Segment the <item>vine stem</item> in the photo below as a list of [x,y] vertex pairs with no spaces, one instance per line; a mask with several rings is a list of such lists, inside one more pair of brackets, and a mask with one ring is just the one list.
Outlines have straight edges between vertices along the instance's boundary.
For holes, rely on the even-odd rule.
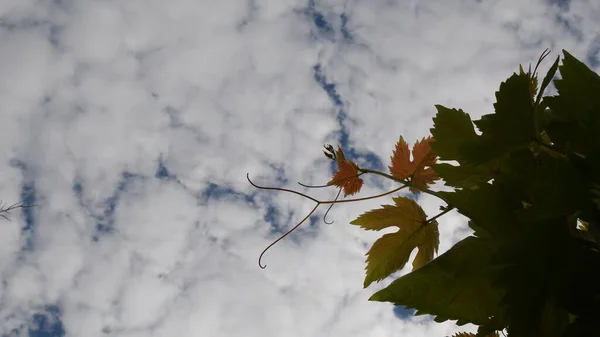
[[325,204],[332,204],[350,202],[361,201],[373,199],[377,198],[394,193],[400,190],[409,186],[410,185],[404,184],[397,188],[390,191],[373,196],[366,197],[362,198],[348,199],[344,200],[319,200],[315,198],[309,196],[303,193],[299,192],[289,189],[273,187],[264,186],[258,185],[252,181],[249,177],[249,173],[247,173],[247,179],[251,185],[259,189],[280,191],[293,193],[304,197],[310,200],[315,202],[316,204],[309,214],[304,217],[301,221],[264,249],[261,253],[258,260],[258,264],[261,269],[265,269],[266,265],[261,265],[262,256],[264,255],[267,250],[280,241],[295,230],[313,214],[320,205]]
[[[400,183],[405,185],[409,187],[411,187],[411,185],[409,181],[399,179],[393,176],[380,171],[369,169],[365,169],[359,168],[359,171],[363,173],[370,173],[382,176],[386,178]],[[434,196],[440,199],[450,206],[452,205],[442,196],[438,193],[427,188],[417,187],[419,190],[423,192]]]
[[332,204],[352,202],[374,199],[396,192],[404,188],[408,187],[410,186],[406,184],[390,191],[379,194],[378,195],[361,198],[350,199],[340,200],[327,200],[323,201],[309,196],[303,193],[299,192],[289,189],[273,187],[262,186],[258,185],[250,180],[248,172],[247,174],[247,179],[251,185],[257,188],[267,190],[274,190],[292,193],[302,196],[310,200],[315,202],[319,205],[324,204]]
[[433,221],[451,211],[455,209],[453,206],[449,206],[445,208],[444,211],[441,212],[435,216],[431,218],[426,220],[424,223],[428,223]]

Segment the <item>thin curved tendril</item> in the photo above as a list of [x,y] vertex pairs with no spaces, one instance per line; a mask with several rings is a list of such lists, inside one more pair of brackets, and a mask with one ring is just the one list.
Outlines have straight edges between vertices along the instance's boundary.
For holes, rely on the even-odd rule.
[[302,196],[311,200],[315,202],[320,203],[320,201],[305,194],[289,189],[273,187],[270,187],[260,186],[252,182],[249,177],[249,173],[247,173],[247,180],[255,187],[260,189],[271,190],[283,191],[288,192]]
[[262,257],[267,250],[292,232],[297,228],[313,214],[320,204],[318,202],[317,204],[305,218],[287,232],[281,236],[275,241],[265,248],[260,255],[258,260],[258,264],[261,269],[265,269],[267,265],[266,264],[262,267],[261,262]]
[[373,199],[393,193],[398,191],[404,188],[408,187],[408,185],[403,185],[397,188],[387,192],[373,196],[361,198],[340,200],[330,200],[322,201],[309,196],[303,193],[299,192],[289,189],[282,188],[261,186],[256,184],[251,181],[249,177],[249,173],[247,173],[247,180],[255,187],[260,189],[282,191],[287,192],[302,196],[319,204],[330,204],[352,202],[357,201],[361,201]]
[[397,188],[390,191],[373,196],[353,199],[337,200],[342,189],[340,188],[338,195],[335,200],[331,200],[323,201],[313,198],[303,193],[299,192],[289,189],[273,187],[260,186],[251,181],[249,177],[249,173],[247,173],[247,179],[251,185],[259,189],[272,190],[288,192],[302,196],[312,201],[316,202],[316,204],[309,214],[301,221],[287,232],[281,236],[276,240],[264,249],[261,253],[258,260],[258,264],[261,269],[265,269],[266,265],[262,266],[261,261],[262,257],[267,250],[278,242],[280,241],[296,229],[313,214],[318,207],[322,204],[332,204],[329,208],[324,217],[325,223],[325,217],[333,205],[333,204],[368,200],[378,198],[398,191],[404,188],[409,187],[409,185],[405,184]]
[[[329,212],[333,206],[334,204],[333,202],[328,208],[323,217],[323,222],[329,225],[330,225],[334,223],[334,221],[328,222],[326,221],[326,217]],[[338,191],[337,195],[334,201],[336,201],[339,197],[341,193],[342,189],[341,187]]]
[[[259,266],[261,269],[265,269],[267,265],[263,266],[260,263],[262,257],[267,250],[292,232],[297,228],[312,215],[317,208],[322,204],[331,204],[347,202],[367,200],[376,198],[390,194],[409,186],[407,185],[403,185],[393,190],[377,195],[369,197],[354,199],[341,200],[325,201],[319,201],[313,198],[307,196],[310,200],[315,200],[317,204],[315,206],[307,216],[300,222],[264,249],[260,255],[258,261]],[[267,188],[265,189],[284,190],[286,189],[271,188]],[[253,184],[256,188],[261,188],[256,185]],[[302,193],[296,192],[296,193],[304,196]]]
[[547,48],[546,48],[539,58],[537,63],[532,74],[531,73],[532,77],[537,71],[538,67],[541,63],[551,52],[552,51]]
[[323,188],[331,186],[331,185],[326,184],[324,185],[307,185],[300,182],[298,182],[298,184],[306,188]]

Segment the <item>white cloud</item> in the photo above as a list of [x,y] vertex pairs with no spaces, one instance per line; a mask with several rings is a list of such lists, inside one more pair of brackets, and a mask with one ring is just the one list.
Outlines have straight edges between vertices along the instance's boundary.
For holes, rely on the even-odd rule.
[[[322,143],[339,143],[341,134],[348,136],[348,146],[362,153],[370,150],[387,166],[393,146],[401,134],[410,142],[427,135],[436,103],[466,109],[474,118],[491,111],[494,90],[521,63],[534,62],[545,47],[553,48],[553,57],[564,47],[582,59],[597,40],[596,28],[600,13],[595,1],[574,1],[565,12],[545,1],[460,2],[322,1],[222,1],[1,1],[0,10],[0,98],[3,122],[0,128],[0,197],[7,202],[19,200],[25,183],[35,190],[34,225],[21,234],[26,218],[18,212],[0,226],[0,335],[27,334],[34,314],[54,305],[60,309],[60,320],[67,336],[398,336],[443,336],[459,329],[450,322],[438,324],[425,317],[398,320],[388,303],[367,302],[369,295],[391,282],[387,280],[363,290],[364,254],[380,233],[368,233],[348,224],[359,213],[389,202],[390,198],[335,206],[328,216],[334,225],[306,226],[265,253],[266,271],[258,268],[256,261],[262,249],[307,214],[314,205],[296,195],[253,189],[246,180],[246,172],[259,184],[301,189],[296,183],[321,184],[329,181],[329,164],[321,153]],[[462,217],[452,212],[440,220],[442,252],[469,233]],[[377,194],[390,184],[369,178],[362,194]],[[436,213],[440,202],[426,195],[419,200],[429,215]],[[334,86],[342,105],[335,105],[323,86]],[[155,177],[160,161],[170,175],[166,180]],[[321,198],[334,198],[335,191],[309,190]],[[315,215],[322,217],[326,208],[322,206]]]

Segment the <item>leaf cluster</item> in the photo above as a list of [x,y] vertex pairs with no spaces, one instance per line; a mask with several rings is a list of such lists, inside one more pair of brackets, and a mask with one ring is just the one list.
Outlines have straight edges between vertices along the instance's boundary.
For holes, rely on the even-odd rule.
[[[374,294],[370,300],[385,301],[417,309],[417,314],[434,314],[436,321],[457,320],[458,324],[472,323],[479,326],[479,337],[505,328],[509,336],[600,336],[599,327],[594,323],[600,316],[600,185],[600,77],[566,51],[559,67],[559,57],[550,68],[537,93],[537,73],[519,71],[502,83],[496,94],[495,112],[472,122],[467,112],[438,105],[431,132],[435,140],[431,145],[433,151],[442,160],[454,163],[437,163],[431,166],[453,191],[437,192],[446,202],[468,218],[474,234],[459,242],[446,252],[420,268],[396,280],[386,288]],[[554,81],[559,94],[553,96],[543,96],[543,92],[559,69],[561,77]]]
[[[463,110],[437,105],[431,136],[416,142],[411,151],[402,136],[394,148],[389,173],[363,168],[346,158],[342,149],[325,144],[325,155],[336,163],[337,168],[329,182],[322,186],[301,185],[306,188],[337,186],[345,197],[361,192],[363,174],[375,174],[399,183],[400,187],[378,195],[354,199],[323,201],[289,189],[260,186],[247,179],[257,188],[290,192],[312,200],[317,204],[302,221],[270,245],[267,249],[297,228],[321,205],[378,198],[407,188],[414,193],[426,193],[438,197],[446,203],[439,214],[429,218],[414,200],[405,196],[393,197],[393,204],[365,212],[350,223],[367,230],[379,230],[395,226],[398,230],[380,237],[367,253],[365,287],[382,280],[406,266],[413,250],[418,250],[412,263],[412,271],[371,296],[370,300],[388,302],[415,309],[417,314],[435,315],[435,321],[455,320],[459,325],[470,323],[478,326],[477,334],[461,333],[455,336],[496,336],[505,330],[510,337],[551,336],[600,336],[596,321],[600,316],[600,76],[565,50],[561,65],[559,56],[539,84],[537,67],[548,54],[544,52],[533,70],[524,71],[522,67],[499,86],[493,112],[473,121]],[[435,258],[439,244],[438,218],[455,209],[468,218],[474,233]],[[428,187],[440,178],[451,191],[433,191]],[[545,89],[553,80],[558,94],[544,97]],[[561,78],[555,79],[558,70]]]

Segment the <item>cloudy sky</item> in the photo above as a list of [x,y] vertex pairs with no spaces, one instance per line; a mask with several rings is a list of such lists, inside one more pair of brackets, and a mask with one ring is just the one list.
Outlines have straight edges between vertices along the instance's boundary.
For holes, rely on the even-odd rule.
[[[266,270],[257,266],[258,255],[267,245],[305,216],[315,204],[296,195],[254,189],[246,180],[246,172],[258,184],[306,190],[296,183],[322,184],[330,180],[332,165],[321,153],[323,143],[341,144],[349,157],[364,167],[386,170],[394,144],[401,134],[410,143],[429,134],[435,103],[464,109],[474,117],[491,112],[495,89],[520,65],[534,62],[546,47],[553,51],[541,69],[544,73],[561,49],[566,49],[598,71],[600,66],[599,1],[387,0],[1,0],[0,11],[0,199],[6,203],[23,202],[39,206],[11,212],[11,221],[0,220],[0,336],[236,337],[331,337],[444,336],[460,330],[451,322],[436,324],[427,316],[412,317],[409,312],[388,303],[368,302],[368,296],[390,283],[393,277],[363,289],[365,253],[380,233],[366,232],[347,223],[364,211],[392,202],[390,197],[333,207],[328,217],[334,224],[323,224],[324,206],[303,227],[265,253]],[[451,212],[440,220],[441,252],[469,234],[464,218]],[[389,182],[369,176],[359,197],[380,193],[393,187]],[[417,198],[428,214],[435,214],[441,202],[426,195]],[[307,191],[321,198],[335,198],[336,189]]]

